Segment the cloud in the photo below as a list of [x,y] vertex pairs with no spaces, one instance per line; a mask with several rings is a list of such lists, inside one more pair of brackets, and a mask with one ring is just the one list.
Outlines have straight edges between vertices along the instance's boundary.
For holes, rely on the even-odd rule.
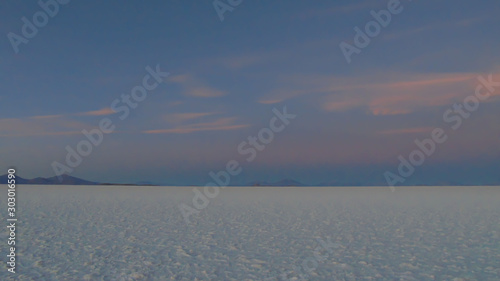
[[354,99],[338,101],[333,101],[327,102],[323,104],[323,109],[327,110],[328,111],[340,111],[338,112],[346,111],[361,105],[363,102],[360,100],[356,99],[352,98]]
[[181,101],[171,101],[173,102],[169,102],[164,106],[169,107],[175,107],[183,104],[185,102]]
[[379,134],[391,134],[389,135],[396,134],[416,134],[425,133],[429,133],[435,128],[427,127],[421,127],[417,128],[410,128],[400,129],[390,130],[380,131]]
[[370,109],[370,111],[373,115],[377,116],[392,115],[397,115],[408,114],[412,112],[411,110],[405,109],[396,109],[396,110],[388,108],[373,108],[375,109]]
[[282,99],[277,99],[273,100],[259,100],[258,102],[262,104],[274,104],[279,103],[283,101]]
[[[309,85],[301,85],[298,83],[284,81],[281,83],[287,85],[283,89],[279,88],[272,91],[267,94],[259,99],[258,102],[262,104],[273,104],[277,103],[299,96],[307,94],[313,94],[318,92],[319,88],[313,87]],[[288,85],[292,85],[295,89],[290,88]],[[299,89],[303,87],[305,89]]]
[[[355,77],[343,77],[332,75],[293,75],[281,78],[278,82],[283,88],[278,88],[257,100],[263,104],[279,102],[304,95],[320,95],[321,106],[324,110],[341,112],[354,109],[362,109],[373,115],[391,115],[406,114],[432,107],[441,106],[463,101],[466,96],[474,93],[479,73],[442,73],[410,74],[378,73]],[[497,73],[493,81],[500,81]],[[485,102],[494,101],[492,99]]]
[[81,130],[90,128],[91,127],[83,123],[65,119],[63,118],[33,118],[29,117],[27,118],[12,118],[0,119],[0,136],[5,137],[17,137],[40,136],[51,136],[68,135],[81,134]]
[[215,127],[199,128],[178,128],[168,129],[154,130],[144,131],[144,133],[151,134],[163,134],[168,133],[183,134],[196,132],[203,131],[215,131],[234,130],[244,128],[250,126],[248,125],[231,125],[227,126],[219,126]]
[[473,74],[453,74],[449,75],[437,75],[428,77],[420,78],[408,81],[402,81],[377,85],[372,85],[384,88],[393,88],[399,90],[404,90],[409,88],[418,87],[432,86],[446,84],[456,83],[461,82],[468,81],[477,77],[477,75]]
[[183,89],[183,94],[187,96],[191,96],[195,97],[206,98],[220,97],[226,95],[226,92],[219,90],[213,88],[206,85],[191,75],[187,74],[181,74],[183,75],[178,75],[170,77],[169,81],[180,85]]
[[203,131],[217,131],[234,130],[244,128],[251,125],[245,124],[234,124],[235,119],[237,118],[231,117],[227,118],[221,118],[216,120],[212,122],[199,123],[181,126],[175,127],[176,128],[148,130],[142,132],[148,134],[163,134],[168,133],[183,134],[196,132]]
[[433,31],[441,29],[452,28],[461,28],[468,27],[481,22],[485,20],[485,16],[481,17],[477,17],[458,20],[452,20],[445,22],[438,23],[434,23],[414,28],[406,30],[398,31],[386,34],[384,37],[386,39],[395,39],[427,31]]
[[[100,116],[111,115],[115,113],[111,108],[103,108],[98,110],[92,111],[82,112],[73,114],[69,114],[67,115],[84,116]],[[52,119],[61,118],[65,116],[65,115],[60,114],[58,115],[43,115],[27,117],[27,118],[36,119]]]
[[80,131],[66,131],[62,132],[32,132],[16,133],[12,133],[4,134],[0,133],[0,136],[5,137],[26,137],[45,136],[56,136],[71,135],[75,135],[82,134],[82,132]]
[[116,113],[110,108],[105,108],[98,110],[94,111],[82,112],[84,113],[79,113],[76,115],[94,116],[99,116],[110,115]]
[[168,78],[170,82],[179,83],[185,83],[191,79],[192,78],[188,75],[174,75],[176,76],[171,76]]
[[81,134],[81,130],[86,129],[90,129],[91,127],[84,123],[72,120],[67,117],[72,116],[102,116],[116,113],[110,108],[104,108],[99,110],[65,115],[44,115],[32,116],[21,118],[14,118],[0,119],[0,136],[11,137],[36,136],[51,136],[66,135]]
[[365,105],[373,115],[383,115],[406,114],[427,108],[448,105],[462,100],[467,96],[474,93],[476,83],[477,74],[459,74],[451,73],[449,74],[429,74],[421,76],[419,75],[411,79],[406,78],[402,81],[382,83],[368,86]]
[[63,116],[64,115],[44,115],[40,116],[33,116],[28,118],[37,119],[48,119],[59,118]]
[[170,122],[175,123],[180,123],[189,120],[196,119],[202,117],[218,114],[220,112],[201,112],[199,113],[179,113],[169,114],[165,116],[165,119]]
[[185,94],[189,96],[199,97],[206,98],[217,97],[224,96],[226,93],[222,91],[206,87],[199,87],[195,88],[191,88],[186,90]]

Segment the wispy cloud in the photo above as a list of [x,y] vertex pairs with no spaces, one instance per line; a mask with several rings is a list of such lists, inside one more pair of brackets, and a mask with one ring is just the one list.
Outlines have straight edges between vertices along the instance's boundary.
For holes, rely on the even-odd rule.
[[318,75],[293,75],[278,82],[284,87],[273,91],[257,100],[261,103],[274,103],[304,95],[321,94],[321,107],[327,111],[344,111],[357,108],[362,109],[374,115],[392,115],[405,114],[431,107],[447,105],[459,101],[474,92],[475,87],[479,73],[444,73],[410,74],[378,73],[355,77],[346,77]]
[[220,97],[226,95],[226,93],[222,91],[207,87],[198,87],[194,88],[190,88],[184,93],[189,96],[200,97],[205,98]]
[[49,118],[44,116],[41,118],[16,118],[0,119],[0,136],[5,137],[17,137],[40,136],[53,136],[68,135],[81,134],[81,129],[88,129],[91,127],[83,123],[63,118]]
[[363,103],[362,101],[358,99],[353,98],[349,100],[335,101],[333,101],[327,102],[323,104],[323,108],[328,111],[336,111],[340,112],[352,109],[362,104]]
[[449,75],[436,75],[428,77],[419,78],[412,80],[403,81],[399,81],[391,83],[385,83],[373,85],[371,86],[375,87],[388,88],[392,88],[398,90],[403,90],[416,87],[421,87],[434,86],[446,84],[451,84],[460,82],[469,81],[477,77],[477,75],[473,74],[453,74]]
[[117,113],[110,108],[103,108],[98,110],[92,111],[80,112],[72,114],[68,114],[64,115],[63,114],[53,115],[42,115],[27,117],[25,118],[36,119],[52,119],[61,118],[67,116],[73,116],[71,115],[78,116],[100,116],[111,115],[115,113]]
[[220,97],[226,95],[226,92],[218,90],[206,85],[198,79],[191,75],[187,74],[183,74],[181,75],[177,75],[169,77],[169,81],[175,83],[179,84],[183,89],[183,94],[187,96],[206,98]]
[[434,129],[431,127],[421,127],[417,128],[408,128],[402,129],[388,130],[380,131],[379,134],[390,134],[388,135],[397,134],[414,134],[427,133],[432,131]]
[[370,112],[375,115],[382,115],[405,114],[427,108],[448,105],[460,101],[467,96],[474,92],[478,74],[460,74],[451,73],[449,74],[435,74],[419,75],[412,79],[407,79],[397,82],[391,82],[372,85],[367,89],[366,102],[364,105],[368,107]]
[[174,128],[162,129],[148,130],[142,132],[144,133],[149,134],[164,134],[168,133],[183,134],[204,131],[219,131],[234,130],[244,128],[251,125],[245,124],[233,124],[236,119],[235,117],[230,117],[228,118],[221,118],[216,120],[212,122],[199,123],[181,126],[180,126]]
[[63,116],[64,115],[43,115],[39,116],[33,116],[28,118],[37,119],[48,119],[59,118]]
[[31,116],[20,118],[0,119],[0,136],[11,137],[43,136],[56,136],[81,134],[81,130],[92,128],[87,124],[73,120],[71,116],[102,116],[116,113],[110,108],[104,108],[99,110],[84,112],[70,114],[48,115],[43,115]]
[[445,22],[439,22],[425,25],[400,31],[397,31],[390,33],[385,34],[384,37],[386,39],[394,39],[399,38],[405,36],[413,35],[424,32],[428,31],[432,31],[449,28],[459,28],[468,27],[480,23],[486,19],[486,17],[473,17],[475,18],[470,18],[458,20],[448,20]]
[[184,134],[203,131],[219,131],[234,130],[244,128],[250,126],[248,125],[229,125],[227,126],[208,127],[206,128],[180,128],[166,129],[154,130],[144,131],[144,133],[151,134],[165,134],[169,133],[180,134]]
[[46,136],[56,136],[75,135],[82,134],[82,132],[80,131],[65,131],[63,132],[32,132],[14,133],[10,133],[4,134],[0,133],[0,136],[5,137],[27,137]]
[[198,113],[175,113],[166,115],[164,119],[169,122],[176,123],[180,123],[186,121],[195,119],[199,118],[216,114],[220,113],[218,112],[200,112]]
[[85,112],[79,113],[76,115],[93,116],[101,116],[110,115],[116,113],[110,108],[103,108],[99,110]]
[[274,104],[279,103],[284,100],[280,99],[275,99],[273,100],[259,100],[258,102],[262,104]]
[[309,85],[299,85],[302,83],[295,83],[290,81],[282,83],[285,84],[284,88],[280,88],[278,87],[259,99],[258,102],[262,104],[273,104],[281,102],[301,95],[317,93],[324,90],[319,87],[312,87]]
[[184,75],[177,75],[171,76],[168,78],[170,82],[179,83],[186,83],[193,78],[190,76],[186,74],[182,74]]
[[169,107],[175,107],[183,104],[185,102],[179,101],[171,101],[173,102],[169,102],[164,106]]

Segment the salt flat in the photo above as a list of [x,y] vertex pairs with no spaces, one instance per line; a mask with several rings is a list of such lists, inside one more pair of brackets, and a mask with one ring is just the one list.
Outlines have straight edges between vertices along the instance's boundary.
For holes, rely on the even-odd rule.
[[[303,187],[297,188],[263,187],[227,187],[198,214],[191,216],[191,224],[186,224],[178,207],[179,203],[190,204],[194,193],[191,187],[71,186],[28,186],[18,185],[18,218],[17,243],[18,266],[16,275],[7,272],[5,265],[0,273],[0,280],[301,280],[425,280],[500,280],[500,187],[402,187],[393,192],[387,187]],[[6,226],[7,188],[4,184],[1,188],[0,217]],[[1,253],[7,253],[7,232],[2,230],[0,244]],[[319,262],[316,249],[321,246],[321,241],[330,243],[320,251],[322,258]],[[309,271],[305,270],[304,261],[309,261]]]

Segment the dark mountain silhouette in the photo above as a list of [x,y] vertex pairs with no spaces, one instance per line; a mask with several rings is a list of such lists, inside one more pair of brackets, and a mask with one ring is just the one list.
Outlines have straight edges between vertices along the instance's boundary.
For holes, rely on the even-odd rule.
[[28,184],[37,184],[41,185],[48,184],[55,184],[54,182],[49,179],[40,177],[35,178],[30,180],[28,180]]
[[56,176],[45,179],[50,183],[46,183],[48,184],[52,184],[71,185],[96,185],[100,183],[85,180],[67,175],[61,175],[61,180],[57,177]]
[[[20,177],[16,175],[16,184],[22,184],[45,185],[96,185],[100,183],[85,180],[67,175],[62,175],[60,180],[56,176],[48,178],[39,177],[32,179],[25,179]],[[8,175],[7,174],[0,176],[0,184],[7,184],[8,179]]]
[[[47,178],[39,177],[31,179],[26,179],[16,175],[16,184],[49,185],[116,185],[139,186],[184,186],[177,184],[155,184],[149,181],[141,181],[134,183],[107,183],[89,181],[67,175],[61,175],[61,182],[56,176]],[[312,185],[302,183],[292,179],[284,179],[276,182],[260,181],[255,181],[242,185],[236,185],[239,186],[320,186],[374,186],[387,186],[385,182],[381,181],[341,180],[335,180],[327,181]],[[485,181],[479,184],[471,182],[450,181],[436,180],[429,180],[424,182],[420,181],[408,181],[400,186],[470,186],[479,185],[500,186],[500,179],[497,181],[493,180]],[[8,180],[8,174],[0,175],[0,184],[7,184]],[[200,186],[198,185],[183,185],[186,186]]]
[[[15,183],[18,184],[27,184],[29,180],[16,176],[15,179]],[[8,182],[8,174],[5,174],[0,176],[0,184],[7,184]]]

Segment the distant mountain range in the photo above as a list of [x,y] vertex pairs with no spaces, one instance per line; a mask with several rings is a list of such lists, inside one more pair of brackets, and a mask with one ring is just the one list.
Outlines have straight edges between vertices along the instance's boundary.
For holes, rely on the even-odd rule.
[[[96,185],[100,183],[88,181],[74,177],[66,175],[61,175],[61,182],[56,176],[47,178],[39,177],[31,179],[25,179],[16,175],[15,180],[17,184],[23,184],[46,185]],[[8,175],[6,174],[1,176],[0,177],[0,181],[2,184],[6,184],[8,180]]]
[[[39,177],[31,179],[27,179],[20,177],[16,175],[16,183],[19,184],[46,185],[126,185],[149,186],[155,186],[152,182],[147,181],[143,181],[135,183],[124,184],[110,183],[106,183],[94,182],[67,175],[61,175],[61,182],[57,176],[47,178]],[[306,185],[297,181],[289,179],[285,179],[277,182],[259,182],[257,181],[246,184],[243,186],[306,186]],[[8,175],[7,174],[0,176],[0,184],[6,184],[8,180]],[[171,186],[171,184],[167,184],[167,186]]]
[[[94,182],[67,175],[62,175],[61,180],[56,176],[47,178],[39,177],[31,179],[25,179],[16,175],[16,184],[21,184],[44,185],[142,185],[140,186],[149,185],[154,185],[147,182],[143,182],[135,184],[126,184],[104,183]],[[6,184],[8,181],[8,175],[7,174],[0,176],[0,184]]]
[[[116,185],[139,186],[179,186],[175,184],[155,184],[149,181],[144,181],[133,183],[105,183],[89,181],[67,175],[61,175],[61,182],[56,176],[47,178],[39,177],[31,179],[26,179],[16,175],[16,184],[48,185]],[[385,182],[361,182],[333,180],[333,181],[324,182],[317,184],[305,184],[292,179],[284,179],[276,182],[258,181],[250,182],[246,184],[237,184],[234,186],[289,186],[287,187],[294,186],[385,186]],[[404,185],[425,186],[457,186],[480,185],[482,184],[469,184],[452,181],[437,181],[426,183],[412,182]],[[8,175],[6,174],[0,176],[0,184],[7,184],[8,179]],[[500,186],[500,178],[498,182],[490,182],[484,183],[481,185]],[[188,185],[192,187],[197,185]]]

